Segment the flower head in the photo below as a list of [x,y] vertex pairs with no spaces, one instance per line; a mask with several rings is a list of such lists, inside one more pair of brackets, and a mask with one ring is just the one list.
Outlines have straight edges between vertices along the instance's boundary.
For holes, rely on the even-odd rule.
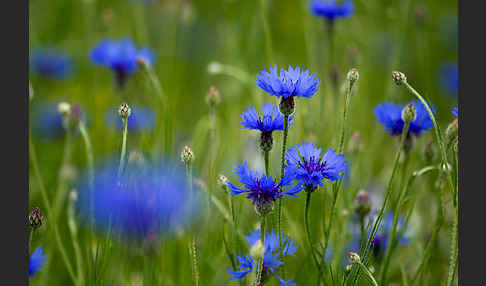
[[74,64],[70,56],[58,50],[51,48],[42,48],[33,52],[31,56],[30,67],[31,71],[40,75],[43,76],[54,79],[64,79],[73,74],[74,68]]
[[352,1],[346,0],[340,3],[335,0],[313,0],[310,4],[309,8],[313,14],[317,16],[326,18],[327,20],[332,21],[338,18],[345,18],[350,17],[353,13],[354,9],[354,5]]
[[[392,136],[401,134],[405,123],[402,118],[402,110],[407,105],[400,105],[393,103],[384,103],[379,105],[374,109],[374,113],[378,121],[385,126],[385,129],[389,131]],[[416,118],[410,124],[407,136],[409,136],[412,134],[416,136],[420,136],[422,132],[430,129],[433,127],[433,123],[425,106],[420,102],[420,101],[416,100],[410,103],[414,105],[416,112]],[[432,111],[435,112],[435,108],[431,106]]]
[[[278,234],[276,234],[272,229],[272,233],[266,232],[265,235],[262,282],[268,279],[271,274],[277,278],[281,285],[297,285],[291,281],[293,280],[285,281],[275,273],[283,263],[280,259],[279,244]],[[227,272],[231,275],[230,280],[241,280],[256,267],[258,263],[250,256],[245,256],[242,254],[236,257],[240,263],[238,266],[238,270],[232,270],[228,268]],[[281,254],[284,256],[290,255],[293,257],[298,248],[290,238],[286,237],[285,238],[282,233],[282,243],[284,247]],[[250,231],[250,235],[245,237],[248,243],[252,246],[254,246],[260,243],[260,229],[254,232]]]
[[[116,161],[97,167],[96,176],[91,188],[89,177],[79,181],[79,191],[78,208],[82,219],[88,224],[93,216],[95,226],[98,230],[103,231],[109,230],[130,239],[148,238],[154,235],[163,235],[171,232],[176,228],[183,226],[194,218],[200,209],[198,192],[191,194],[184,172],[175,161],[167,161],[159,165],[146,164],[145,166],[135,165],[127,165],[125,171],[121,177],[118,176],[118,170]],[[93,202],[91,206],[91,197]]]
[[29,264],[28,268],[29,272],[29,276],[32,277],[36,272],[40,271],[40,270],[44,264],[46,259],[45,254],[42,253],[42,247],[38,247],[32,254],[29,259]]
[[347,165],[343,155],[338,155],[334,149],[330,149],[320,158],[321,149],[316,147],[313,143],[305,143],[304,141],[299,145],[290,147],[286,156],[287,160],[286,159],[285,175],[290,174],[302,183],[306,187],[313,189],[323,185],[323,180],[327,179],[331,181],[335,181],[342,178],[342,172],[346,171]]
[[276,64],[273,68],[269,66],[270,72],[262,71],[257,75],[257,86],[266,92],[273,96],[286,98],[289,97],[303,97],[310,98],[317,92],[320,81],[315,75],[310,74],[309,70],[301,71],[300,66],[297,66],[294,70],[290,65],[287,71],[282,68],[280,71],[280,75],[278,75],[278,70]]
[[133,41],[129,38],[125,38],[119,41],[116,41],[105,39],[99,42],[98,45],[93,48],[91,52],[91,60],[97,65],[106,67],[114,71],[116,75],[117,82],[120,86],[124,85],[127,76],[137,71],[137,60],[142,60],[149,66],[153,64],[155,58],[153,53],[149,48],[137,49]]
[[234,173],[239,176],[240,181],[246,188],[240,188],[228,181],[228,186],[233,196],[243,193],[247,193],[247,198],[251,199],[253,204],[260,206],[266,204],[275,202],[279,198],[285,195],[295,196],[298,192],[302,190],[302,185],[298,184],[285,191],[280,191],[281,188],[292,184],[293,176],[285,174],[282,180],[278,184],[271,176],[267,177],[265,174],[260,175],[255,171],[249,169],[246,162],[240,164],[234,169]]
[[454,95],[452,96],[457,96],[458,92],[458,68],[456,63],[445,63],[447,64],[443,64],[440,68],[439,75],[439,80],[441,88],[449,94]]
[[[131,110],[130,115],[127,119],[127,129],[130,131],[147,131],[151,130],[154,126],[155,120],[155,114],[151,109],[143,107],[130,107]],[[118,110],[110,109],[106,114],[105,118],[107,125],[113,128],[123,129],[123,119],[119,116]]]
[[453,115],[456,115],[454,116],[458,117],[458,109],[459,108],[455,107],[451,109],[453,110],[452,111]]

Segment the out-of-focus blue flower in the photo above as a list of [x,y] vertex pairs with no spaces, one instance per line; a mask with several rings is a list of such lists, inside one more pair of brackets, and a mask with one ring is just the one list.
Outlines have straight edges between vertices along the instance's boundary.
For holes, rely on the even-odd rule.
[[294,69],[289,65],[288,72],[282,68],[280,71],[280,75],[278,75],[278,70],[276,64],[273,68],[270,66],[270,72],[262,71],[257,75],[257,86],[266,92],[273,96],[286,98],[295,96],[296,97],[303,97],[310,98],[317,92],[320,81],[315,75],[310,75],[309,70],[301,71],[300,66]]
[[97,65],[106,67],[114,71],[116,75],[117,82],[121,87],[126,80],[127,76],[137,71],[137,60],[144,60],[149,66],[152,65],[155,59],[153,52],[149,48],[137,49],[133,41],[128,37],[118,41],[108,39],[105,39],[98,43],[98,45],[93,48],[90,55],[93,62]]
[[309,7],[312,13],[317,16],[326,18],[327,20],[332,21],[338,18],[345,18],[350,17],[353,13],[354,9],[354,5],[352,1],[348,1],[346,0],[340,3],[334,0],[314,0],[310,3]]
[[[284,116],[278,109],[278,107],[270,103],[264,103],[262,109],[263,117],[259,116],[254,106],[247,108],[247,111],[242,113],[240,117],[244,120],[241,122],[242,128],[255,130],[259,130],[262,132],[272,132],[278,130],[284,130]],[[290,114],[289,119],[289,125],[292,125],[294,116]]]
[[[281,285],[296,285],[293,281],[293,279],[286,281],[277,275],[276,272],[283,263],[280,259],[279,244],[278,235],[272,229],[272,233],[266,232],[265,236],[262,281],[266,281],[271,274],[277,278]],[[239,270],[232,270],[228,268],[227,272],[231,275],[230,280],[241,280],[256,267],[258,263],[250,256],[245,256],[241,255],[236,257],[240,263],[238,267]],[[282,233],[282,243],[285,247],[282,251],[282,255],[285,256],[289,255],[294,256],[294,254],[298,248],[290,238],[286,237],[285,238]],[[248,243],[252,246],[259,242],[260,238],[260,229],[254,232],[250,231],[250,235],[245,237]]]
[[74,68],[74,64],[72,58],[64,52],[51,48],[41,48],[36,50],[31,54],[30,67],[31,71],[39,75],[55,79],[64,79],[68,77],[73,74]]
[[41,137],[53,139],[60,138],[65,134],[65,130],[63,127],[63,122],[62,115],[58,111],[57,107],[57,103],[50,102],[48,103],[44,103],[34,109],[32,117],[33,129],[34,134]]
[[305,143],[304,141],[299,145],[290,147],[286,156],[286,159],[285,174],[288,174],[298,180],[306,187],[314,189],[318,186],[323,186],[323,180],[327,179],[331,181],[335,181],[342,178],[342,174],[340,173],[347,171],[346,162],[344,159],[344,155],[338,155],[334,149],[328,149],[321,159],[321,149],[316,147],[313,143]]
[[456,115],[454,116],[458,117],[458,109],[459,108],[455,107],[451,109],[453,110],[452,111],[453,115]]
[[440,85],[444,91],[445,90],[448,94],[455,96],[457,96],[458,92],[458,68],[456,63],[445,63],[447,64],[443,64],[440,68],[439,75],[439,79]]
[[[374,109],[374,113],[379,123],[383,124],[385,126],[385,130],[388,130],[392,136],[401,135],[405,123],[402,118],[402,112],[403,108],[407,105],[400,105],[393,103],[384,103],[379,105]],[[416,100],[411,102],[414,106],[416,110],[416,119],[411,122],[409,128],[407,136],[409,136],[412,134],[416,136],[420,136],[422,132],[430,129],[433,127],[433,123],[425,106],[420,102],[421,101]],[[432,112],[436,112],[434,106],[430,105]]]
[[96,229],[103,231],[109,231],[133,239],[143,239],[166,234],[172,232],[175,228],[182,227],[193,220],[200,209],[200,198],[196,189],[191,193],[183,169],[172,160],[159,165],[128,165],[122,175],[118,176],[118,162],[111,162],[97,168],[92,191],[89,176],[80,181],[79,190],[78,210],[81,218],[88,226],[92,215]]
[[281,188],[292,184],[293,176],[285,174],[281,181],[278,183],[270,176],[268,177],[264,174],[261,175],[257,172],[249,169],[245,160],[244,164],[240,164],[234,169],[234,173],[239,176],[240,181],[246,188],[240,188],[228,181],[228,186],[230,189],[233,196],[243,193],[247,193],[247,198],[251,199],[253,204],[260,206],[269,203],[275,202],[276,200],[284,195],[296,196],[296,193],[302,190],[302,184],[298,184],[285,191],[280,191]]
[[[131,107],[131,113],[128,118],[127,125],[127,129],[130,131],[148,131],[154,128],[155,120],[155,113],[151,109],[143,107]],[[106,114],[105,118],[107,126],[114,128],[123,129],[123,121],[118,113],[117,109],[110,109]]]
[[42,247],[38,247],[32,254],[29,259],[29,264],[28,268],[29,272],[29,277],[30,277],[34,276],[36,272],[40,271],[40,270],[44,264],[46,259],[45,254],[42,253]]

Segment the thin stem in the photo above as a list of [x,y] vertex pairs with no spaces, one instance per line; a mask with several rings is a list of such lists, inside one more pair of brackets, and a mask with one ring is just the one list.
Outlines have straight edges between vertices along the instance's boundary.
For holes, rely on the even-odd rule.
[[[284,125],[283,142],[282,146],[281,163],[281,180],[283,179],[285,171],[285,157],[287,141],[289,124],[289,115],[284,115]],[[280,256],[281,257],[283,257],[282,248],[282,240],[281,235],[282,237],[281,222],[283,203],[282,198],[278,199],[277,221],[277,226],[279,242]],[[283,264],[281,268],[282,270],[280,271],[283,271]]]
[[127,125],[128,119],[127,117],[123,117],[123,126],[122,145],[120,158],[120,162],[118,172],[118,178],[120,178],[124,169],[125,163],[126,148],[127,132]]
[[366,274],[371,280],[373,284],[373,285],[378,286],[378,284],[372,274],[368,269],[362,262],[358,262],[358,264],[363,270]]
[[272,41],[271,37],[270,28],[265,16],[265,0],[260,0],[260,8],[262,21],[263,23],[263,27],[265,39],[265,46],[266,56],[268,60],[272,63],[273,63],[273,52]]
[[79,122],[79,129],[83,139],[85,147],[87,161],[89,177],[90,185],[92,191],[93,191],[94,173],[94,163],[92,146],[90,138],[83,122]]
[[[47,194],[40,171],[37,160],[37,158],[34,146],[32,142],[31,136],[29,134],[29,153],[35,176],[39,184],[39,187],[41,191],[41,195],[45,206],[46,212],[49,212],[51,209],[49,200]],[[71,278],[73,282],[77,285],[77,281],[71,264],[69,260],[65,249],[58,231],[57,225],[55,217],[50,217],[52,228],[53,226],[56,241],[65,265]]]
[[33,236],[35,229],[33,228],[31,228],[29,232],[29,245],[28,243],[29,251],[33,250],[31,248],[31,244],[33,237]]
[[265,167],[265,171],[267,178],[269,175],[269,151],[264,151],[264,159]]
[[455,275],[457,262],[458,254],[457,232],[458,224],[458,211],[456,207],[456,209],[454,218],[454,222],[452,228],[451,250],[449,262],[448,279],[447,285],[452,286],[454,282]]
[[[404,128],[403,128],[399,147],[395,158],[391,175],[387,185],[386,193],[380,210],[376,220],[373,225],[370,237],[369,237],[365,247],[363,255],[360,257],[367,257],[369,252],[371,248],[371,244],[377,232],[382,220],[386,206],[391,195],[393,182],[396,172],[398,168],[400,156],[403,149],[404,143],[409,130],[410,122],[405,122]],[[359,276],[359,268],[355,276],[354,282],[356,282]]]
[[[261,283],[257,285],[262,285],[261,284],[262,277],[263,271],[263,264],[264,252],[263,254],[259,261],[258,262],[257,275],[257,279],[255,285],[258,283]],[[260,241],[263,246],[264,251],[265,249],[265,235],[264,237],[265,231],[265,215],[263,215],[261,216],[260,235]]]
[[308,214],[309,213],[311,196],[312,192],[309,190],[308,192],[306,189],[307,196],[306,194],[305,211],[304,221],[307,238],[313,259],[319,273],[318,281],[318,285],[319,284],[323,275],[321,269],[319,262],[318,262],[314,247],[313,246],[312,240],[310,232]]
[[[192,269],[193,281],[193,285],[198,286],[200,285],[200,278],[198,266],[198,256],[196,242],[196,236],[194,233],[191,238],[191,242],[189,247],[192,258]],[[193,199],[194,195],[193,188],[193,183],[192,168],[191,163],[186,163],[186,174],[188,182],[189,187],[189,191]]]
[[71,234],[76,261],[77,267],[78,280],[80,285],[84,285],[84,278],[85,276],[83,264],[83,259],[81,249],[79,245],[77,233],[77,225],[75,219],[75,198],[70,197],[68,208],[68,226]]

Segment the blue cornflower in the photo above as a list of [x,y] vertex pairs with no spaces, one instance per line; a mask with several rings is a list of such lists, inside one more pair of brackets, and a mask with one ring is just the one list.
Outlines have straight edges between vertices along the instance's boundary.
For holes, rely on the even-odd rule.
[[[260,145],[263,151],[270,151],[273,145],[273,141],[272,132],[278,130],[284,130],[284,118],[283,114],[279,112],[278,107],[270,103],[264,103],[262,109],[263,117],[259,116],[254,106],[247,108],[247,111],[242,113],[240,117],[244,120],[241,122],[242,128],[261,131],[261,140]],[[290,114],[289,119],[289,125],[292,125],[294,116]]]
[[439,81],[442,88],[449,94],[454,95],[452,96],[457,96],[458,92],[458,68],[456,63],[445,63],[447,64],[443,64],[440,68],[439,75]]
[[132,74],[137,71],[137,60],[144,60],[149,66],[152,65],[155,59],[153,53],[150,49],[146,48],[138,50],[131,38],[127,37],[119,41],[115,41],[107,39],[102,40],[98,45],[93,48],[91,52],[91,59],[95,64],[109,68],[115,72],[117,82],[119,86],[123,86],[126,80],[128,75]]
[[303,97],[310,98],[318,91],[318,87],[320,83],[319,79],[314,75],[310,75],[309,70],[301,71],[300,66],[297,66],[294,70],[290,65],[287,71],[282,68],[280,71],[280,75],[278,75],[278,70],[276,64],[273,68],[270,66],[270,72],[262,71],[257,75],[257,86],[269,94],[281,98],[281,101],[279,107],[281,112],[285,115],[289,115],[293,113],[295,108],[294,97]]
[[29,277],[32,277],[37,272],[41,269],[45,262],[46,257],[45,256],[42,252],[42,247],[38,247],[32,254],[29,259],[29,264],[28,268],[29,272]]
[[455,107],[451,109],[453,110],[452,111],[453,115],[456,115],[454,116],[458,117],[458,109],[459,108]]
[[[384,103],[379,105],[374,109],[374,113],[378,121],[385,126],[385,129],[389,131],[392,136],[399,135],[402,133],[404,125],[405,124],[402,118],[402,109],[408,105],[400,105],[393,103]],[[411,102],[414,106],[416,110],[416,119],[411,122],[409,128],[407,136],[409,136],[412,134],[416,136],[420,136],[422,132],[430,129],[433,127],[433,123],[425,106],[420,102],[421,101],[416,100]],[[433,112],[435,112],[435,108],[431,105],[430,106]]]
[[[95,172],[95,178],[91,188],[89,177],[83,178],[79,184],[79,194],[78,207],[81,218],[89,225],[91,216],[93,217],[95,226],[98,230],[114,232],[128,238],[135,239],[152,238],[169,233],[176,228],[181,227],[192,221],[200,209],[198,192],[191,193],[183,169],[172,161],[167,161],[159,165],[140,164],[128,164],[122,175],[118,177],[118,165],[116,161],[98,167]],[[93,206],[91,209],[91,197],[93,201]]]
[[249,169],[245,160],[244,164],[240,164],[234,169],[234,173],[239,176],[240,181],[246,188],[240,188],[229,182],[227,182],[233,196],[243,193],[248,193],[247,198],[251,199],[253,204],[258,207],[262,207],[270,204],[285,195],[295,196],[298,192],[302,190],[302,185],[298,184],[285,191],[280,191],[281,188],[291,185],[294,178],[290,175],[286,174],[278,184],[271,176],[268,177],[264,174],[261,175],[257,172]]
[[[131,113],[128,118],[127,125],[127,129],[130,131],[148,131],[154,128],[155,120],[155,113],[150,108],[142,107],[131,107]],[[110,109],[105,116],[105,120],[107,125],[113,128],[123,129],[123,121],[116,109]]]
[[31,71],[40,75],[51,78],[56,79],[64,79],[73,74],[74,68],[74,64],[72,58],[67,54],[63,52],[56,49],[50,48],[43,48],[36,50],[32,53],[30,63],[30,67]]
[[[34,134],[45,139],[57,139],[61,138],[65,135],[66,129],[63,123],[63,117],[58,110],[58,102],[44,102],[39,104],[39,106],[33,107],[32,121]],[[77,105],[73,104],[72,108],[76,107],[79,112],[79,119],[87,123],[88,125],[88,118],[85,113],[84,110]],[[74,131],[76,135],[79,130],[75,128]]]
[[[272,229],[271,233],[267,232],[265,233],[264,254],[263,263],[262,282],[268,279],[270,274],[271,274],[277,278],[281,285],[296,285],[293,281],[293,279],[286,281],[277,275],[276,272],[283,263],[280,259],[279,244],[278,236]],[[238,270],[232,270],[228,268],[227,272],[231,275],[230,280],[241,280],[249,273],[253,271],[253,269],[257,267],[258,263],[250,256],[245,256],[242,254],[236,257],[240,263],[238,266]],[[291,239],[282,235],[282,243],[284,247],[281,254],[284,256],[290,255],[295,257],[294,253],[296,252],[298,248]],[[260,239],[260,229],[254,232],[250,231],[250,235],[245,237],[248,243],[253,247]]]
[[313,143],[306,143],[303,141],[301,145],[293,146],[289,148],[286,158],[285,175],[290,174],[302,184],[310,191],[315,190],[319,186],[323,186],[323,180],[335,181],[342,178],[342,172],[345,172],[347,168],[346,162],[344,159],[344,155],[338,155],[334,149],[328,149],[321,159],[321,149],[316,147]]
[[334,0],[315,0],[311,2],[309,7],[312,13],[317,16],[326,18],[327,20],[332,21],[338,18],[346,18],[351,16],[354,10],[354,5],[352,1],[344,1],[340,3]]

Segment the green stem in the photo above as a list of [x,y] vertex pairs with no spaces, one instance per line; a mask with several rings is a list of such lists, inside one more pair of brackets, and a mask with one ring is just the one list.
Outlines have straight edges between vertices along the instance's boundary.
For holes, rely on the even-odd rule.
[[94,175],[94,163],[92,146],[90,138],[83,122],[79,122],[79,129],[83,139],[85,147],[87,161],[89,177],[89,182],[91,190],[93,191]]
[[[29,134],[29,153],[35,176],[39,184],[39,187],[41,191],[41,195],[47,212],[51,210],[50,204],[40,171],[37,160],[37,158],[34,146],[32,142],[31,136]],[[71,278],[75,285],[77,285],[77,280],[63,244],[57,227],[56,218],[54,217],[50,217],[50,221],[54,231],[56,242],[60,251],[65,265]]]
[[308,190],[306,190],[307,196],[306,194],[305,211],[304,221],[307,238],[313,259],[319,273],[318,280],[318,284],[320,283],[321,279],[323,276],[320,265],[317,258],[315,251],[315,249],[313,246],[309,225],[309,220],[308,215],[310,207],[310,203],[312,191]]
[[269,151],[264,151],[264,159],[265,167],[265,171],[267,178],[269,175]]
[[[258,282],[259,284],[257,285],[261,285],[262,276],[263,272],[263,262],[264,252],[261,258],[260,258],[258,262],[257,275],[257,279],[255,284],[256,286]],[[262,244],[265,251],[265,235],[264,237],[265,231],[265,215],[262,215],[261,217],[260,236],[260,241]]]
[[458,254],[457,232],[458,224],[458,213],[457,207],[455,211],[454,221],[452,229],[451,250],[449,262],[448,279],[447,284],[448,286],[452,286],[454,282],[455,275],[457,262]]
[[120,162],[118,172],[118,178],[120,178],[124,169],[125,163],[126,151],[127,131],[127,125],[128,119],[127,117],[123,117],[123,129],[121,153],[120,158]]
[[[283,179],[285,171],[285,157],[287,142],[289,123],[289,115],[284,115],[284,125],[283,142],[282,146],[281,163],[281,180]],[[278,202],[277,219],[277,228],[279,241],[280,257],[283,257],[282,248],[282,242],[281,235],[282,237],[281,222],[283,203],[282,198],[279,198]],[[282,264],[281,271],[283,271],[283,266]]]
[[[192,269],[193,281],[193,285],[198,286],[200,285],[200,278],[198,266],[198,258],[196,242],[196,236],[194,233],[191,238],[190,248],[190,252],[192,257]],[[186,174],[188,182],[189,187],[189,191],[193,200],[194,197],[193,184],[192,168],[191,163],[186,163]]]
[[372,280],[373,285],[378,286],[378,284],[372,274],[368,269],[362,262],[358,262],[359,265],[370,279]]
[[270,63],[273,63],[273,52],[272,41],[271,37],[270,28],[265,16],[265,5],[264,0],[260,0],[260,8],[263,25],[265,40],[265,46],[266,56]]
[[29,241],[28,248],[29,246],[29,251],[32,251],[31,244],[33,237],[34,232],[35,230],[34,228],[30,228],[29,235]]
[[[386,193],[380,210],[376,220],[373,225],[370,237],[369,237],[365,247],[360,247],[364,251],[362,256],[363,258],[368,257],[371,248],[371,244],[377,232],[382,220],[386,206],[391,195],[393,182],[396,172],[398,168],[400,156],[403,149],[404,143],[409,130],[410,122],[405,122],[404,128],[403,128],[399,147],[397,152],[395,158],[391,175],[387,185]],[[354,284],[355,284],[359,276],[359,268],[355,275]]]
[[75,206],[76,198],[70,197],[68,208],[68,226],[71,234],[76,261],[77,266],[78,280],[80,285],[84,285],[84,279],[85,275],[84,271],[82,254],[78,239],[77,233],[78,233],[77,229],[77,225],[75,219]]

